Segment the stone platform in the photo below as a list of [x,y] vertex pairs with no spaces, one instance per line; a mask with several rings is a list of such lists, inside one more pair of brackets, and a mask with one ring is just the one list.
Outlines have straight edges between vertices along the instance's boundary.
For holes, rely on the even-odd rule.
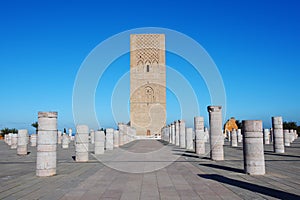
[[[4,142],[0,140],[0,199],[82,199],[86,200],[95,199],[126,199],[130,200],[139,199],[266,199],[300,199],[300,139],[297,139],[290,147],[286,147],[286,154],[273,154],[271,145],[265,145],[266,175],[262,176],[250,176],[243,173],[243,154],[241,146],[232,149],[227,142],[224,147],[225,155],[225,161],[211,161],[208,156],[200,156],[175,146],[154,140],[140,140],[129,143],[122,147],[106,153],[100,156],[95,156],[90,152],[90,161],[86,163],[78,163],[74,162],[75,151],[72,142],[69,149],[57,148],[57,176],[42,178],[35,176],[36,160],[36,147],[29,147],[27,156],[18,156],[15,150],[11,150]],[[126,173],[126,166],[128,170],[135,173]],[[136,152],[144,152],[140,157]],[[115,170],[119,166],[121,171]]]

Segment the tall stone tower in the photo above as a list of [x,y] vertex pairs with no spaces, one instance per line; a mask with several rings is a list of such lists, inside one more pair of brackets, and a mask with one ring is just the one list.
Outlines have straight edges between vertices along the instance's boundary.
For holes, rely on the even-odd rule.
[[165,34],[132,34],[130,37],[130,120],[131,126],[135,127],[138,136],[150,136],[159,135],[162,127],[166,125],[166,78],[165,55]]

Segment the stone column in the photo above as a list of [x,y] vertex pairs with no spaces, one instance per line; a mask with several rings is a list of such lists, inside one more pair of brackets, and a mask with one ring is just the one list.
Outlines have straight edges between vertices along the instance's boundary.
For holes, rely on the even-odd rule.
[[193,128],[186,128],[186,149],[189,150],[193,150]]
[[115,149],[117,147],[119,147],[119,131],[118,130],[114,130],[113,137],[113,141]]
[[270,128],[270,142],[274,143],[274,137],[273,130],[274,129]]
[[290,145],[289,130],[285,129],[283,130],[284,140],[284,146],[290,146]]
[[184,120],[180,120],[179,123],[179,130],[180,128],[179,137],[179,142],[180,148],[186,148],[186,134],[185,130],[186,132],[185,122]]
[[209,131],[207,127],[204,127],[204,128],[205,142],[209,142]]
[[32,134],[30,137],[30,142],[31,146],[30,144],[31,147],[36,147],[37,143],[37,135],[36,134]]
[[242,138],[241,129],[238,129],[237,132],[237,138],[239,143],[243,142],[242,141]]
[[265,174],[265,164],[264,155],[263,140],[262,125],[262,121],[260,120],[245,120],[247,121],[243,121],[243,147],[244,163],[244,167],[245,173],[252,175],[261,175]]
[[212,160],[216,160],[216,161],[220,160],[224,160],[224,156],[223,143],[224,142],[222,130],[222,117],[221,106],[208,106],[209,118],[210,130],[209,128],[210,135],[209,133],[210,141],[210,156]]
[[57,144],[61,144],[62,142],[62,133],[63,132],[59,131],[57,133]]
[[231,132],[231,146],[233,147],[237,147],[238,146],[237,137],[237,133],[235,129],[234,128]]
[[105,142],[106,140],[106,146],[105,144],[106,150],[113,150],[113,135],[114,129],[110,128],[107,128],[106,131],[106,138]]
[[62,148],[64,149],[68,149],[69,147],[69,143],[70,141],[69,137],[65,132],[62,137]]
[[204,124],[204,118],[199,116],[194,118],[195,136],[195,143],[196,141],[195,150],[196,154],[201,155],[201,154],[205,154],[205,141]]
[[268,129],[264,129],[264,144],[270,144],[270,130]]
[[57,141],[57,112],[38,112],[38,125],[37,146],[37,150],[36,175],[39,176],[52,176],[56,174],[56,162],[57,155],[56,151]]
[[92,128],[90,131],[90,143],[93,144],[94,144],[95,138],[95,132]]
[[175,139],[176,141],[175,130],[175,125],[173,122],[171,125],[172,141],[172,144],[176,144]]
[[96,131],[95,134],[95,141],[94,152],[96,155],[100,154],[104,154],[105,140],[105,135],[104,131]]
[[295,138],[294,130],[290,130],[290,142],[292,142],[296,139]]
[[179,139],[179,131],[180,133],[179,128],[179,124],[178,120],[174,122],[175,124],[175,142],[176,146],[179,146],[179,142],[180,144]]
[[89,159],[89,153],[88,155],[89,147],[89,130],[88,126],[84,125],[77,125],[76,128],[75,145],[75,150],[76,154],[75,159],[76,157],[76,162],[87,162]]
[[11,145],[11,141],[13,133],[9,133],[7,139],[7,143],[10,147]]
[[18,130],[18,135],[17,150],[17,154],[20,155],[27,155],[27,144],[28,138],[27,140],[28,135],[28,131],[25,129],[21,129],[23,130]]
[[117,125],[119,126],[119,146],[125,145],[124,144],[123,138],[124,140],[123,133],[124,133],[123,129],[123,125],[121,124]]
[[282,117],[272,117],[273,136],[273,140],[274,152],[277,153],[284,153],[284,146],[283,129]]
[[13,149],[17,149],[17,147],[18,135],[14,133],[13,135],[12,133],[11,140],[11,144],[10,148]]
[[72,129],[70,127],[68,130],[68,134],[71,139],[72,136]]
[[231,132],[228,130],[226,130],[226,135],[228,139],[228,141],[232,142],[231,141],[231,137],[232,139]]

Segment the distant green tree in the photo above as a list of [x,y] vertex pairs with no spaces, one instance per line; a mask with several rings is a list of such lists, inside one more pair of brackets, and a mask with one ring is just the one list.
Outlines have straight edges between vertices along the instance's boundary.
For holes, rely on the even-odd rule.
[[291,130],[289,129],[297,130],[298,136],[300,132],[300,126],[298,126],[296,122],[288,122],[284,121],[283,124],[283,129],[287,129]]
[[5,134],[14,133],[18,133],[18,130],[14,128],[10,129],[11,128],[5,128],[1,130],[1,135],[3,138]]
[[66,128],[64,128],[64,132],[62,133],[66,133]]
[[38,122],[35,122],[30,125],[36,129],[36,135],[38,131]]

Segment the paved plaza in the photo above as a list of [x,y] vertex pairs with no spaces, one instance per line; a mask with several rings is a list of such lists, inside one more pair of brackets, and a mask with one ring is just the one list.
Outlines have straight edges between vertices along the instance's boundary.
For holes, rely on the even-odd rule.
[[[208,155],[200,157],[193,153],[170,144],[154,140],[140,140],[134,141],[112,151],[106,151],[102,156],[94,156],[91,150],[89,157],[90,161],[86,163],[78,163],[74,161],[75,150],[72,142],[68,150],[57,147],[57,176],[40,178],[36,176],[36,147],[29,147],[27,156],[18,156],[15,149],[11,149],[4,142],[0,140],[0,199],[68,199],[72,200],[81,199],[87,200],[92,199],[126,199],[130,200],[139,199],[300,199],[300,138],[292,143],[290,147],[286,147],[286,154],[275,154],[272,150],[272,145],[265,145],[266,176],[250,176],[243,173],[243,152],[240,142],[238,147],[232,148],[226,141],[224,146],[225,156],[225,161],[211,161]],[[137,152],[143,152],[145,156],[139,157]]]

